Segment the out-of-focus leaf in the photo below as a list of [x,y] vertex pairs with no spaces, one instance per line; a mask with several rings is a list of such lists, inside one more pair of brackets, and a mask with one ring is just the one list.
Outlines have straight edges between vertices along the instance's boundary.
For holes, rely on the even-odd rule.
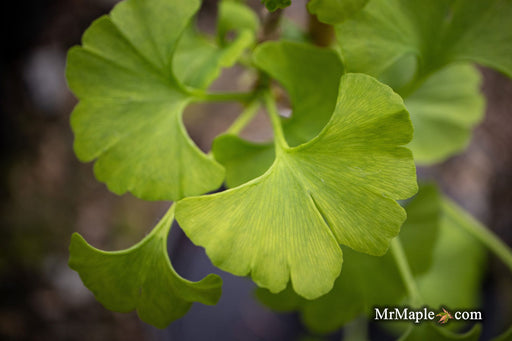
[[464,214],[461,208],[452,209],[443,202],[442,207],[441,227],[439,235],[438,242],[435,247],[433,262],[429,271],[416,279],[425,304],[431,307],[441,307],[464,309],[475,309],[479,303],[479,296],[482,275],[485,269],[485,250],[481,244],[460,226],[461,222],[457,215]]
[[211,84],[220,74],[223,68],[227,68],[233,66],[247,48],[252,45],[254,41],[254,37],[253,33],[247,30],[240,32],[232,42],[221,47],[210,38],[198,32],[194,25],[190,25],[184,33],[180,41],[173,60],[173,69],[178,79],[185,85],[200,89],[207,89]]
[[140,319],[159,328],[164,328],[173,321],[183,316],[194,302],[199,302],[210,305],[216,304],[221,294],[222,280],[216,275],[211,274],[198,282],[191,282],[178,275],[170,263],[167,252],[167,236],[174,217],[174,209],[171,208],[154,229],[140,242],[127,250],[112,252],[105,252],[92,247],[78,234],[74,234],[71,241],[69,266],[78,272],[85,286],[93,292],[96,298],[108,309],[119,312],[126,312],[137,310]]
[[320,21],[332,25],[341,23],[362,9],[367,4],[369,0],[310,0],[307,6],[310,13],[316,15]]
[[356,250],[374,255],[383,255],[405,219],[405,211],[396,203],[396,199],[409,197],[417,191],[415,170],[410,151],[400,146],[411,140],[412,128],[401,99],[388,87],[368,75],[349,74],[342,76],[337,104],[330,121],[316,138],[300,146],[280,149],[272,166],[265,174],[239,187],[212,195],[184,199],[177,203],[176,216],[183,230],[194,243],[204,247],[213,264],[236,275],[244,276],[250,273],[255,282],[275,293],[284,290],[290,278],[295,292],[310,299],[321,296],[330,290],[341,269],[342,255],[339,244],[347,245]]
[[373,0],[360,12],[337,27],[338,36],[348,71],[353,72],[364,72],[375,76],[379,75],[405,54],[414,54],[418,59],[418,75],[426,75],[453,61],[472,61],[495,68],[512,77],[512,20],[512,1],[506,0]]
[[223,44],[230,43],[226,39],[226,35],[230,32],[235,32],[239,34],[244,31],[250,32],[253,37],[255,37],[260,26],[260,23],[258,18],[254,11],[244,4],[237,2],[224,0],[220,2],[219,7],[217,29],[217,36],[219,41]]
[[512,340],[512,326],[502,334],[498,336],[497,337],[492,339],[492,341],[508,341]]
[[464,149],[467,145],[471,136],[472,128],[480,121],[484,114],[485,100],[479,90],[481,83],[481,77],[479,73],[472,65],[464,64],[458,64],[449,66],[430,76],[420,88],[405,99],[405,104],[411,114],[411,119],[415,128],[414,138],[409,146],[413,152],[416,162],[423,164],[429,164],[440,161]]

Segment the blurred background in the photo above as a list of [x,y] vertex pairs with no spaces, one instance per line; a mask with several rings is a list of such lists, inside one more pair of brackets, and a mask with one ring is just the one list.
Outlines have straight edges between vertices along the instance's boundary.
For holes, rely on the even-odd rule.
[[[72,232],[80,232],[93,246],[108,250],[126,248],[142,238],[165,211],[170,203],[148,203],[128,195],[120,197],[111,193],[93,177],[92,164],[79,163],[72,152],[73,136],[69,126],[69,117],[76,100],[67,88],[65,78],[66,50],[78,43],[83,32],[93,20],[111,9],[117,0],[35,0],[22,2],[6,1],[1,2],[0,110],[0,340],[199,340],[204,338],[228,340],[293,340],[306,335],[295,314],[273,314],[254,299],[252,282],[223,273],[213,268],[201,249],[194,247],[177,227],[171,229],[170,250],[173,263],[178,272],[189,279],[197,280],[209,272],[220,273],[224,280],[223,297],[216,307],[194,305],[189,315],[162,331],[140,322],[135,313],[125,314],[113,313],[103,308],[82,284],[77,274],[67,267],[68,247]],[[480,69],[484,77],[483,90],[488,100],[486,118],[477,128],[467,152],[440,165],[420,171],[441,184],[443,190],[460,203],[509,245],[512,239],[512,81],[492,70]],[[207,109],[218,111],[222,119],[208,123],[203,107],[193,107],[185,114],[190,134],[202,149],[208,150],[213,137],[229,125],[239,110],[238,105],[216,105]],[[512,275],[500,261],[491,256],[482,289],[486,306],[500,306],[507,316],[512,316],[511,308],[503,302],[512,302]],[[214,28],[217,1],[204,0],[200,16],[200,26],[206,30]],[[268,123],[262,117],[253,124],[253,139],[264,139],[269,136]],[[307,18],[304,9],[305,1],[294,0],[294,5],[286,13],[304,23]],[[229,88],[225,83],[231,69],[215,86]],[[249,3],[260,9],[258,0]],[[341,334],[334,334],[331,338],[339,339]]]

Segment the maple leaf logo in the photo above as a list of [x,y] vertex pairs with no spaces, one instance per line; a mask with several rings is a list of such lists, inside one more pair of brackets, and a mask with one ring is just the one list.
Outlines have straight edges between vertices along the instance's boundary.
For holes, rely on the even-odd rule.
[[445,324],[449,319],[453,319],[452,315],[444,308],[442,308],[443,310],[443,312],[437,314],[436,316],[439,316],[440,318],[438,322],[441,324]]

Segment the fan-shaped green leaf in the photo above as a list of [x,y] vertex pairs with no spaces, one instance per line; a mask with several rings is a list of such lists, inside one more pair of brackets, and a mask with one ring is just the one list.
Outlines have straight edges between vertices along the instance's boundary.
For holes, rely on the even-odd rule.
[[341,23],[362,9],[367,4],[369,0],[310,0],[307,6],[310,13],[316,15],[320,21],[332,25]]
[[196,147],[187,134],[181,118],[184,107],[190,100],[190,96],[176,80],[172,71],[172,58],[178,39],[199,6],[199,0],[127,0],[118,4],[109,15],[96,20],[84,34],[81,47],[72,47],[68,56],[67,79],[72,90],[80,100],[71,117],[71,122],[75,137],[75,152],[82,161],[96,160],[95,173],[99,180],[105,182],[112,191],[119,194],[129,191],[138,197],[150,200],[176,200],[185,196],[204,193],[220,186],[224,175],[223,168],[210,157],[205,155]]
[[185,232],[194,243],[204,247],[212,262],[220,268],[240,276],[250,274],[257,284],[276,292],[284,290],[290,277],[295,291],[306,298],[315,298],[328,292],[339,274],[342,261],[340,243],[362,252],[377,255],[385,253],[392,238],[397,235],[406,213],[394,200],[411,196],[416,190],[415,170],[410,151],[400,146],[408,142],[412,134],[412,127],[401,99],[386,86],[366,75],[349,74],[342,77],[337,105],[330,121],[318,136],[309,142],[294,148],[280,149],[272,166],[264,175],[242,186],[214,195],[184,199],[177,204],[177,218]]
[[[336,281],[332,290],[324,296],[312,301],[305,300],[296,295],[290,287],[278,294],[272,294],[263,289],[258,289],[257,296],[264,304],[275,310],[284,311],[299,310],[304,324],[312,331],[318,333],[328,333],[337,330],[360,315],[372,315],[374,306],[395,306],[401,303],[406,291],[399,274],[392,255],[388,253],[381,257],[374,257],[359,253],[343,246],[344,262],[342,273]],[[407,220],[401,230],[400,238],[413,273],[417,275],[427,271],[431,263],[433,250],[436,243],[441,209],[441,204],[438,192],[433,185],[420,186],[420,191],[406,206]]]
[[475,124],[480,121],[484,113],[484,98],[480,91],[481,76],[473,66],[465,64],[458,64],[444,68],[427,79],[421,87],[405,99],[406,106],[410,112],[415,131],[414,137],[409,146],[413,152],[416,161],[420,163],[431,163],[441,161],[466,147],[471,136],[471,131]]
[[428,1],[418,0],[373,0],[361,12],[338,27],[338,35],[348,70],[352,72],[363,72],[378,76],[402,56],[409,53],[416,55],[418,59],[418,75],[426,75],[451,62],[458,61],[472,61],[495,68],[512,77],[512,20],[512,0],[432,0]]
[[[339,80],[343,72],[343,66],[335,51],[319,48],[308,44],[280,41],[282,42],[270,42],[260,45],[255,51],[253,56],[255,65],[281,83],[288,93],[292,104],[292,118],[283,120],[284,132],[288,142],[292,145],[296,145],[306,142],[319,133],[331,116],[335,106],[338,90]],[[273,163],[273,144],[256,144],[233,137],[219,137],[212,147],[215,157],[226,169],[226,182],[229,187],[234,187],[260,175]],[[236,161],[233,157],[233,151],[238,151]],[[244,158],[238,157],[243,153]]]
[[78,234],[74,234],[71,241],[69,266],[78,272],[83,282],[94,294],[97,300],[101,302],[107,309],[120,312],[127,312],[136,310],[142,320],[162,329],[173,321],[183,316],[188,310],[193,302],[199,302],[210,305],[216,304],[221,294],[221,278],[212,274],[197,282],[191,282],[180,277],[173,268],[169,260],[167,252],[167,236],[174,217],[174,211],[172,207],[148,236],[132,247],[123,251],[107,252],[96,249],[91,246]]

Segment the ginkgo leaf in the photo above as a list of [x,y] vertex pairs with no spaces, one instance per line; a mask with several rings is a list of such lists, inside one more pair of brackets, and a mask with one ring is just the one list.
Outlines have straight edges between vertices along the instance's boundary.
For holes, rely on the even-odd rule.
[[[258,19],[254,12],[243,4],[229,1],[221,1],[219,5],[219,14],[217,28],[217,41],[210,37],[198,32],[195,23],[191,24],[185,31],[178,44],[173,61],[173,69],[178,79],[184,84],[195,88],[204,89],[208,88],[214,80],[218,78],[223,68],[227,68],[233,66],[247,48],[253,45],[259,25]],[[225,41],[225,35],[230,31],[235,31],[237,36],[231,41]]]
[[362,9],[367,4],[369,0],[310,0],[307,6],[310,13],[316,15],[319,21],[332,25],[341,23]]
[[97,19],[83,35],[82,46],[72,48],[68,54],[67,77],[69,85],[80,101],[70,118],[75,137],[75,152],[82,162],[97,159],[94,170],[98,179],[106,183],[110,190],[119,194],[129,191],[141,198],[149,200],[176,200],[185,196],[201,194],[219,187],[224,177],[224,170],[213,158],[202,153],[188,136],[181,118],[183,110],[191,98],[173,75],[172,60],[177,41],[201,3],[197,0],[126,0],[115,6],[110,15]]
[[477,324],[468,331],[461,334],[455,333],[443,327],[438,326],[431,322],[427,322],[419,325],[413,325],[409,327],[405,334],[400,337],[398,341],[420,341],[429,340],[450,341],[454,340],[469,341],[479,341],[481,330],[481,325]]
[[105,252],[92,247],[78,234],[74,234],[71,240],[69,266],[78,272],[85,286],[93,292],[96,298],[100,302],[108,309],[119,312],[127,312],[136,310],[142,320],[159,328],[163,328],[173,321],[183,316],[188,310],[193,302],[199,302],[213,306],[220,299],[222,280],[216,275],[210,274],[198,282],[191,282],[179,276],[173,268],[169,260],[167,252],[167,238],[174,216],[174,211],[172,207],[156,226],[141,242],[126,250],[113,252]]
[[243,185],[224,192],[202,197],[186,198],[177,204],[176,217],[185,232],[196,245],[203,246],[213,263],[220,268],[240,276],[250,274],[257,284],[275,293],[285,289],[290,277],[294,290],[302,296],[311,299],[327,293],[340,273],[342,261],[341,243],[359,251],[379,256],[386,252],[390,240],[396,236],[406,216],[405,212],[394,200],[408,198],[417,191],[415,170],[411,152],[400,145],[408,143],[412,136],[412,127],[401,98],[388,87],[369,76],[358,74],[347,74],[342,77],[337,104],[331,119],[321,133],[308,143],[292,148],[277,149],[276,159],[269,170],[263,175]]
[[[317,333],[329,333],[337,330],[357,317],[363,315],[371,316],[374,312],[374,306],[395,306],[401,304],[406,291],[393,258],[389,252],[380,258],[359,253],[343,247],[344,263],[341,275],[335,282],[333,289],[326,295],[312,301],[303,299],[294,293],[290,287],[278,294],[272,294],[264,289],[257,289],[257,295],[260,301],[274,310],[281,311],[299,310],[301,314],[301,320],[310,331]],[[406,205],[407,219],[401,229],[400,238],[413,274],[418,275],[427,271],[431,263],[433,250],[436,244],[441,210],[441,203],[437,189],[431,185],[423,185],[416,196]]]
[[291,5],[291,0],[261,0],[261,2],[265,5],[268,10],[272,12],[278,9],[282,9],[287,7]]
[[[253,59],[256,66],[278,81],[287,90],[292,106],[292,118],[283,120],[284,132],[289,144],[297,145],[308,141],[320,132],[331,116],[335,106],[338,92],[339,79],[343,73],[343,66],[338,56],[334,51],[302,43],[280,41],[261,44],[254,52]],[[263,174],[272,163],[274,155],[273,144],[255,144],[238,138],[220,136],[214,143],[212,149],[216,159],[226,168],[226,184],[230,187],[234,187]]]
[[464,149],[467,145],[471,136],[472,128],[483,118],[485,106],[484,96],[480,93],[481,75],[472,65],[464,64],[456,64],[444,68],[427,79],[420,88],[405,99],[406,106],[410,113],[415,130],[414,137],[409,146],[413,152],[416,162],[422,164],[429,164],[440,161]]
[[405,54],[414,54],[418,59],[418,75],[426,75],[451,62],[460,61],[473,61],[499,70],[512,77],[512,20],[512,0],[432,0],[428,1],[418,0],[373,0],[360,12],[350,19],[339,25],[337,31],[347,69],[352,72],[364,72],[375,76],[379,75]]

